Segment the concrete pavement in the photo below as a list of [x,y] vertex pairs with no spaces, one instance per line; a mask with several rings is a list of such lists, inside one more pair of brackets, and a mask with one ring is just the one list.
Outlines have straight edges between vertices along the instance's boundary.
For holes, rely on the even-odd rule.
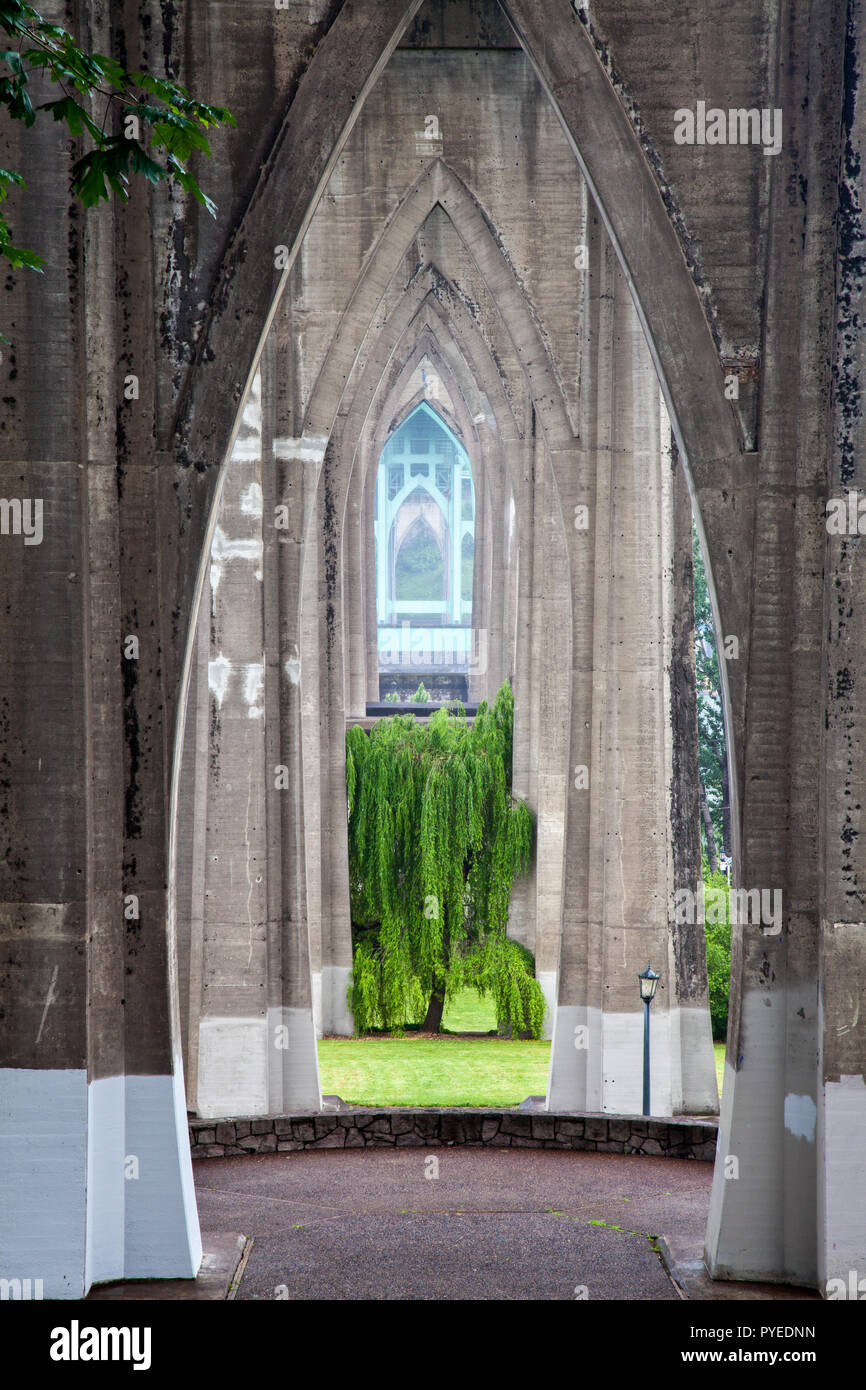
[[679,1296],[648,1237],[675,1231],[681,1240],[700,1242],[707,1221],[712,1165],[670,1159],[515,1149],[491,1151],[462,1147],[436,1150],[323,1151],[209,1160],[195,1163],[198,1206],[204,1232],[241,1231],[255,1239],[237,1297],[242,1300],[293,1299],[529,1300],[602,1299],[678,1300]]

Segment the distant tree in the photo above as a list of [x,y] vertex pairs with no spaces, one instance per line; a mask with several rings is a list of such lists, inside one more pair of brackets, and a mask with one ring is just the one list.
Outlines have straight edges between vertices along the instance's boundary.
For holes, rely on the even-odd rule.
[[529,953],[506,934],[512,879],[528,867],[534,839],[530,809],[511,795],[513,695],[507,682],[500,690],[492,708],[481,702],[474,724],[441,708],[425,725],[408,714],[377,721],[368,736],[357,724],[347,731],[347,786],[349,809],[349,858],[354,954],[349,1000],[358,1030],[402,1028],[406,1022],[423,1019],[424,1030],[438,1032],[447,999],[466,986],[493,997],[501,1024],[539,1037],[546,1005]]
[[703,835],[710,872],[717,870],[719,849],[730,856],[731,848],[730,798],[722,693],[713,619],[704,563],[697,531],[693,529],[696,662],[698,717],[700,796]]
[[[227,109],[197,101],[182,87],[143,71],[130,71],[109,56],[84,51],[64,28],[44,20],[34,7],[19,0],[0,0],[0,29],[15,45],[0,53],[7,72],[0,79],[0,103],[12,118],[31,128],[40,112],[48,113],[74,136],[89,139],[92,145],[72,167],[70,192],[88,208],[114,193],[125,202],[130,175],[140,174],[153,183],[172,177],[214,216],[216,209],[185,165],[193,151],[211,154],[205,133],[210,127],[237,123]],[[14,268],[27,267],[40,272],[46,261],[35,251],[13,245],[11,228],[5,216],[0,215],[0,253]],[[31,98],[31,77],[41,70],[57,85],[62,95],[34,107]],[[26,187],[24,177],[16,171],[0,168],[0,203],[14,186]]]
[[437,600],[443,598],[445,577],[443,556],[429,525],[419,518],[400,547],[395,566],[395,597],[396,601]]
[[717,1041],[725,1041],[727,1032],[731,961],[731,937],[729,887],[726,874],[718,872],[704,874],[705,888],[724,892],[726,906],[725,921],[719,923],[705,922],[705,933],[710,1014],[713,1039]]

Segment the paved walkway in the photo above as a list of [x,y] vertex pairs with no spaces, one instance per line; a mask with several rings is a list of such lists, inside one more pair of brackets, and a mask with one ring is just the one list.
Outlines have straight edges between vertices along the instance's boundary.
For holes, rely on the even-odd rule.
[[610,1299],[675,1300],[679,1297],[648,1237],[668,1234],[687,1244],[701,1244],[707,1218],[713,1165],[694,1161],[530,1149],[487,1150],[459,1147],[430,1150],[337,1150],[202,1160],[194,1163],[201,1227],[206,1232],[244,1232],[255,1240],[237,1295],[238,1299],[504,1299],[515,1300]]

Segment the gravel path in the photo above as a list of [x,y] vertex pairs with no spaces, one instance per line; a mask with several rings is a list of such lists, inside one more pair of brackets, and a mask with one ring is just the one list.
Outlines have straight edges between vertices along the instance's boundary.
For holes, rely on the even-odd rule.
[[713,1165],[694,1161],[545,1150],[487,1150],[459,1147],[434,1150],[335,1150],[203,1160],[194,1165],[202,1230],[243,1232],[255,1239],[237,1297],[241,1299],[508,1300],[617,1299],[675,1300],[678,1296],[647,1236],[667,1234],[686,1240],[702,1237],[707,1218]]

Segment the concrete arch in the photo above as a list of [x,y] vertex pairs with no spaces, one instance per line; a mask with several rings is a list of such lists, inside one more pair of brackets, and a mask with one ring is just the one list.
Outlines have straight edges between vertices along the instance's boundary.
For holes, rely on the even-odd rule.
[[[360,429],[360,421],[351,426],[351,411],[345,413],[340,406],[359,360],[360,346],[372,326],[386,286],[396,273],[407,248],[436,206],[441,206],[471,254],[495,305],[527,382],[526,389],[541,424],[556,470],[572,486],[574,474],[574,437],[556,377],[539,330],[519,284],[476,199],[452,170],[438,158],[423,171],[392,214],[350,295],[338,334],[318,375],[304,422],[304,435],[322,457],[339,413],[342,432]],[[483,345],[478,356],[487,357],[486,381],[488,397],[504,398],[498,370]],[[349,477],[343,474],[331,503],[342,519],[348,497]],[[387,367],[377,356],[372,369],[374,378]],[[461,309],[461,324],[468,327],[468,315]],[[315,522],[310,518],[307,535],[312,538]],[[366,390],[370,401],[374,387],[368,384]],[[473,330],[472,338],[480,343],[479,335]],[[517,467],[507,453],[509,467]],[[509,406],[503,418],[513,415]],[[518,429],[512,438],[522,437]]]
[[[504,250],[492,232],[490,222],[470,190],[442,159],[432,160],[402,199],[384,228],[346,307],[341,336],[335,341],[314,388],[313,398],[328,402],[340,394],[355,360],[356,323],[371,324],[386,283],[392,278],[407,248],[437,204],[441,206],[469,249],[498,309],[526,373],[529,391],[547,428],[552,448],[574,439],[553,367],[528,302]],[[328,418],[310,407],[305,422],[305,432],[318,437],[328,434]]]
[[[423,403],[431,412],[437,416],[462,444],[462,431],[459,423],[453,413],[438,399],[431,399],[422,387],[415,395],[398,410],[388,425],[388,432],[385,444],[414,413],[419,405]],[[421,356],[418,365],[424,360]]]
[[[305,421],[305,435],[322,445],[329,436],[343,391],[358,361],[360,333],[356,323],[372,324],[386,284],[396,273],[406,249],[438,203],[472,255],[482,279],[491,289],[491,296],[525,377],[527,392],[540,422],[556,469],[571,485],[575,469],[574,438],[556,377],[541,336],[521,289],[476,200],[462,182],[440,159],[426,168],[398,206],[381,235],[350,298],[351,309],[343,317],[340,338],[335,341],[318,376]],[[486,358],[484,377],[487,399],[500,400],[501,418],[514,421],[506,436],[521,441],[521,432],[503,391],[499,372],[475,327],[469,336],[476,345],[475,364]],[[515,496],[519,490],[517,456],[506,451],[503,456],[513,475],[511,482]],[[349,477],[333,503],[339,512],[347,504]],[[351,411],[343,417],[342,430],[357,431],[360,438],[361,420],[351,426]],[[459,313],[462,331],[468,330],[472,318],[460,304]],[[374,358],[373,375],[385,371],[385,364]],[[448,308],[458,313],[459,295],[452,297]],[[390,419],[388,404],[381,409],[385,419]],[[467,432],[475,433],[474,425],[467,421]],[[436,270],[430,271],[431,282],[436,282]],[[372,387],[367,385],[368,398],[372,400]]]
[[[731,403],[724,400],[724,374],[712,333],[672,218],[634,124],[595,48],[585,13],[569,5],[552,8],[542,0],[499,0],[559,119],[598,208],[630,288],[662,388],[692,496],[693,509],[707,563],[707,574],[718,640],[728,631],[739,634],[741,649],[747,641],[755,483],[753,473],[743,465],[744,438]],[[728,737],[735,869],[739,862],[739,803],[741,795],[747,652],[743,660],[721,669]]]
[[[179,397],[170,447],[175,459],[176,531],[173,571],[166,577],[163,604],[174,616],[180,644],[165,651],[165,729],[173,748],[167,812],[167,914],[171,956],[175,957],[177,828],[184,731],[199,608],[225,471],[268,332],[304,236],[336,162],[372,88],[423,0],[383,0],[372,8],[361,0],[345,0],[303,75],[247,209],[230,242],[208,299],[212,307]],[[277,237],[288,250],[282,275],[274,276]]]
[[[347,385],[383,294],[412,236],[437,204],[441,206],[465,243],[503,321],[524,377],[530,427],[521,438],[529,474],[545,487],[536,465],[544,459],[550,464],[550,489],[536,500],[554,517],[543,561],[553,584],[550,557],[560,545],[562,574],[570,573],[570,583],[563,578],[560,629],[572,647],[574,607],[592,609],[589,594],[581,591],[585,571],[576,538],[563,522],[563,493],[568,499],[568,513],[582,489],[592,496],[594,485],[592,465],[574,434],[541,332],[504,249],[474,196],[441,159],[429,164],[389,219],[354,288],[342,325],[318,376],[304,422],[304,438],[324,462],[320,481],[326,486],[329,514],[342,518],[348,496],[352,465],[347,468],[345,441],[352,439],[352,411],[343,409]],[[565,730],[565,744],[583,761],[587,724],[576,716],[571,697],[571,660],[568,656],[568,688],[556,687],[560,702],[548,724]],[[327,670],[320,671],[319,691],[332,722],[339,711],[339,726],[343,726],[343,676],[340,650],[334,666],[334,644],[328,640]],[[324,765],[328,799],[343,795],[342,739],[329,738]],[[574,884],[580,900],[571,906],[572,918],[587,920],[586,881]],[[549,774],[561,781],[565,761],[547,749]],[[525,648],[520,666],[538,672],[538,651]],[[316,597],[330,611],[337,611],[334,589]],[[339,828],[335,821],[336,837],[329,838],[329,853],[340,855]],[[336,923],[344,910],[332,902],[328,917]],[[339,530],[325,540],[333,552]],[[338,571],[328,559],[328,573],[337,578]],[[530,639],[519,631],[518,644]]]
[[[666,897],[661,881],[617,909],[615,876],[643,886],[633,852],[643,808],[623,818],[617,768],[635,753],[633,731],[654,724],[649,764],[669,735],[668,708],[629,700],[638,663],[616,658],[670,601],[657,578],[672,473],[655,374],[662,381],[707,547],[718,630],[738,636],[743,653],[725,672],[735,838],[743,827],[742,880],[782,886],[788,906],[777,941],[743,928],[736,943],[728,1076],[720,1148],[743,1161],[739,1183],[717,1172],[708,1250],[721,1273],[817,1281],[855,1268],[866,1246],[853,1166],[864,1133],[862,1037],[851,1024],[850,981],[863,977],[858,778],[862,771],[857,545],[823,531],[825,489],[861,481],[866,452],[857,445],[856,264],[839,210],[863,204],[857,25],[834,26],[830,0],[774,9],[746,0],[719,43],[711,5],[695,9],[700,51],[671,58],[672,81],[715,81],[719,53],[734,56],[761,33],[738,77],[784,113],[786,139],[778,160],[708,160],[673,151],[656,60],[677,37],[675,8],[642,25],[638,5],[501,0],[523,47],[503,39],[509,56],[450,57],[454,123],[441,142],[510,248],[514,225],[506,202],[536,183],[543,211],[513,235],[514,264],[529,267],[548,213],[565,232],[552,274],[526,280],[579,433],[553,452],[559,491],[550,483],[547,444],[518,363],[507,370],[522,392],[496,420],[536,484],[531,585],[543,589],[549,527],[565,519],[575,603],[581,599],[569,504],[586,500],[597,525],[583,552],[594,573],[589,610],[571,623],[573,706],[592,714],[591,734],[571,723],[571,749],[587,764],[599,749],[586,835],[566,851],[570,864],[594,863],[566,884],[573,1007],[589,969],[603,1033],[593,1041],[591,1086],[562,1088],[563,1104],[615,1108],[625,1093],[605,1096],[603,976],[621,941],[607,928],[643,922]],[[52,547],[30,555],[27,575],[7,546],[11,607],[36,617],[6,677],[14,780],[12,938],[36,928],[10,1035],[13,1067],[45,1073],[16,1103],[22,1135],[56,1102],[52,1070],[76,1088],[76,1117],[37,1154],[23,1153],[21,1175],[41,1174],[15,1232],[26,1255],[51,1227],[58,1155],[72,1183],[73,1219],[54,1247],[61,1294],[102,1275],[157,1273],[147,1248],[160,1231],[187,1229],[166,1273],[197,1263],[175,1020],[173,867],[178,760],[168,776],[168,747],[189,671],[181,652],[222,468],[239,415],[258,367],[262,373],[262,517],[277,495],[315,502],[318,459],[272,449],[278,419],[293,438],[306,385],[277,372],[292,352],[267,332],[280,308],[275,242],[292,262],[342,149],[359,216],[342,272],[351,281],[395,196],[435,148],[413,140],[411,71],[427,64],[421,26],[376,88],[416,2],[324,0],[294,10],[276,44],[275,78],[244,105],[248,130],[276,132],[261,164],[232,136],[213,163],[230,245],[217,272],[219,226],[184,225],[171,189],[145,190],[126,223],[107,206],[81,224],[46,302],[69,290],[64,335],[37,296],[9,297],[33,361],[54,364],[53,406],[40,412],[35,385],[11,403],[7,453],[33,494],[63,485],[64,504]],[[250,25],[241,61],[230,71],[237,5],[200,7],[183,33],[154,1],[113,14],[84,0],[75,23],[165,65],[198,86],[228,76],[235,99],[277,27]],[[287,797],[273,818],[282,855],[268,899],[269,948],[261,982],[273,1004],[301,1008],[302,942],[305,804]],[[304,540],[300,506],[285,537],[270,633],[268,764],[297,756],[300,699],[297,573]],[[342,391],[330,438],[355,503],[364,457],[351,449],[371,410],[361,389],[400,369],[396,315],[385,342],[373,326]],[[464,326],[455,288],[437,282],[420,309],[470,403],[485,390],[487,344]],[[367,166],[344,141],[367,102],[379,119],[399,95],[405,143],[386,152],[378,189],[365,201]],[[475,160],[468,74],[510,68],[518,77],[513,132],[494,99],[479,127],[505,159]],[[747,444],[721,389],[720,339],[762,367],[748,407]],[[140,1191],[117,1195],[124,1132],[137,1141],[142,1122],[161,1140]],[[684,201],[708,271],[691,268],[685,230],[655,152],[661,148],[675,183],[700,171]],[[606,224],[595,288],[571,279],[569,246]],[[142,374],[141,406],[115,419],[112,378],[124,360]],[[36,836],[46,783],[31,772],[37,726],[58,806],[48,834]],[[543,134],[545,178],[498,178],[510,153],[525,155]],[[61,989],[44,1034],[39,1017],[45,967],[59,968]],[[320,321],[294,359],[314,375],[329,328]],[[140,665],[119,671],[118,637],[128,629],[144,635]],[[659,144],[652,149],[614,68],[628,73]],[[632,942],[667,948],[663,911]],[[119,919],[118,902],[129,894],[145,908],[134,930]],[[45,185],[28,226],[65,206]],[[535,625],[528,657],[568,626]],[[688,624],[673,621],[681,675],[687,664]],[[503,43],[502,25],[477,27],[478,48]],[[632,785],[651,813],[657,787],[638,773]],[[41,147],[58,177],[65,159],[55,138]],[[591,348],[562,347],[572,317]],[[429,92],[446,66],[436,55],[423,79]],[[585,174],[579,205],[571,196],[571,167]],[[733,226],[713,195],[732,193]],[[197,297],[212,301],[200,338]],[[759,249],[738,253],[737,225]],[[660,843],[684,814],[654,826]],[[294,92],[281,126],[281,82]],[[47,686],[42,637],[54,642]],[[641,511],[643,481],[660,483]],[[558,722],[542,698],[535,719]],[[507,93],[491,72],[486,91]]]
[[[748,497],[748,476],[735,467],[741,446],[733,411],[724,403],[721,373],[710,330],[657,182],[630,119],[598,57],[586,26],[569,6],[553,14],[540,0],[499,0],[553,105],[602,215],[630,285],[660,377],[693,493],[699,528],[705,513],[714,515],[705,542],[718,630],[743,630],[750,583],[744,571],[744,518],[733,515],[724,484],[734,478]],[[369,92],[422,1],[378,3],[372,15],[350,0],[343,6],[306,72],[245,216],[224,259],[216,303],[179,404],[175,440],[179,461],[179,534],[184,537],[175,583],[181,620],[194,605],[194,560],[205,546],[206,514],[214,499],[213,466],[230,452],[238,410],[291,267],[328,177]],[[283,227],[289,249],[287,267],[277,285],[266,285],[259,269],[272,255],[274,227]],[[739,663],[727,700],[733,748],[741,746],[744,662]],[[738,795],[740,761],[735,754],[731,789]],[[169,701],[183,682],[168,680]]]
[[[323,882],[321,892],[322,914],[333,940],[342,941],[329,967],[336,983],[322,985],[323,1010],[342,997],[351,959],[344,816],[337,813],[346,798],[342,732],[345,719],[346,681],[343,665],[342,610],[346,588],[339,559],[345,543],[345,520],[358,459],[358,445],[382,382],[403,375],[406,361],[394,372],[395,343],[362,359],[361,347],[371,334],[376,341],[397,339],[395,327],[404,318],[403,337],[412,334],[412,310],[402,305],[391,324],[379,325],[376,317],[387,286],[397,272],[407,249],[434,208],[441,205],[483,279],[511,345],[522,381],[514,386],[530,403],[528,410],[541,426],[532,438],[521,436],[499,379],[500,372],[474,326],[475,355],[486,354],[489,393],[504,406],[507,433],[519,446],[519,459],[503,455],[514,474],[515,492],[521,471],[531,477],[544,458],[549,476],[549,495],[559,522],[559,553],[554,544],[548,557],[550,585],[559,593],[563,611],[571,609],[571,589],[562,514],[557,501],[556,467],[574,473],[573,434],[552,364],[521,289],[475,198],[444,163],[436,160],[412,186],[390,218],[351,293],[339,328],[318,374],[304,420],[304,435],[324,461],[319,480],[319,504],[308,520],[305,553],[307,604],[315,591],[330,616],[328,634],[309,635],[301,664],[316,663],[318,651],[327,652],[319,677],[320,713],[306,733],[311,760],[327,770],[310,796],[321,796]],[[560,681],[561,718],[553,723],[562,730],[561,740],[548,738],[531,754],[528,715],[515,735],[525,761],[540,757],[550,777],[537,779],[546,786],[545,797],[563,797],[570,735],[569,692]],[[443,323],[430,320],[425,336],[410,351],[413,366],[434,348],[430,336],[441,337]],[[336,558],[328,563],[327,594],[313,578],[323,563],[322,545]],[[458,411],[466,437],[476,433],[464,401]],[[442,282],[442,273],[430,267],[428,293]],[[514,658],[514,667],[530,670],[529,652]],[[528,569],[520,577],[526,603],[531,592]],[[322,541],[318,516],[328,516],[328,536]],[[533,689],[541,677],[542,660],[534,662]],[[389,423],[394,411],[385,403],[379,417]],[[569,624],[564,631],[560,657],[570,645]],[[369,454],[358,477],[361,492]],[[518,690],[518,707],[531,704]],[[554,880],[562,878],[562,865],[552,870]]]
[[[361,526],[369,528],[375,482],[374,461],[380,456],[388,435],[418,404],[414,397],[394,412],[405,384],[425,357],[436,365],[455,410],[454,417],[440,401],[434,407],[447,423],[453,417],[455,432],[468,452],[476,486],[476,531],[482,542],[478,547],[473,592],[473,628],[480,632],[481,669],[470,679],[470,699],[498,685],[513,665],[502,654],[504,593],[494,589],[492,574],[505,572],[498,533],[492,529],[492,516],[501,505],[506,465],[502,444],[488,428],[481,437],[474,418],[480,413],[481,394],[467,360],[445,322],[432,313],[429,293],[393,348],[390,373],[382,377],[358,436],[354,468],[361,468]],[[368,587],[366,598],[368,633],[375,632],[375,600]],[[368,638],[368,681],[371,685],[378,644]],[[491,554],[487,553],[483,541],[485,534],[492,534]],[[491,613],[496,624],[496,639],[492,634]],[[499,408],[507,410],[504,394]],[[395,363],[403,363],[395,377]],[[436,273],[424,278],[435,281]]]

